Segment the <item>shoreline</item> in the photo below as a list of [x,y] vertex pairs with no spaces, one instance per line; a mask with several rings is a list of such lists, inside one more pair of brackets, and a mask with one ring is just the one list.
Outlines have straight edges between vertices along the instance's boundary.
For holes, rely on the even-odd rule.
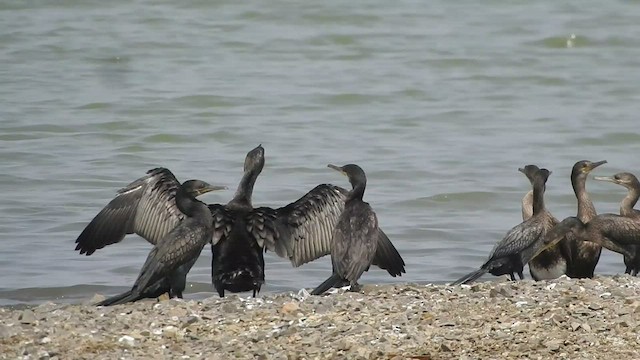
[[300,358],[407,359],[565,358],[598,359],[605,355],[625,359],[640,358],[640,289],[640,280],[626,275],[616,275],[577,280],[564,277],[552,281],[484,282],[461,286],[408,284],[364,285],[361,294],[337,290],[326,296],[308,296],[302,291],[265,295],[255,299],[233,295],[224,298],[212,297],[202,300],[146,300],[131,304],[108,307],[97,307],[85,304],[61,304],[47,303],[25,309],[0,308],[0,357],[42,359],[89,358],[93,359],[136,358],[221,359],[225,358],[296,359]]

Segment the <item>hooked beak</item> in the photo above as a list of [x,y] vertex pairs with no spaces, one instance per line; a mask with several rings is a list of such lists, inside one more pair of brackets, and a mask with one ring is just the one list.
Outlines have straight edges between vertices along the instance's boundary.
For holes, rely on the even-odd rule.
[[328,164],[327,166],[332,169],[337,171],[343,174],[345,174],[344,170],[342,168],[332,164]]
[[594,176],[593,179],[599,181],[605,181],[615,183],[617,183],[616,179],[612,176]]
[[599,166],[607,163],[607,161],[605,160],[601,160],[603,161],[593,162],[591,165],[589,170],[591,171],[592,170]]
[[197,190],[197,192],[196,196],[198,196],[209,192],[229,189],[225,186],[211,185],[207,183],[206,185],[202,187]]

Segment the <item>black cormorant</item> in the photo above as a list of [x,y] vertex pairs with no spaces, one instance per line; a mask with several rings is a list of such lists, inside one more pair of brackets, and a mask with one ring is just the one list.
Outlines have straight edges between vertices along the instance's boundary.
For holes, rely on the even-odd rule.
[[[595,268],[598,262],[601,252],[601,246],[593,242],[584,241],[580,241],[574,238],[572,233],[568,233],[566,241],[570,252],[570,256],[571,260],[568,265],[567,272],[568,276],[574,278],[589,278],[593,277]],[[605,160],[596,162],[592,162],[587,160],[582,160],[575,163],[572,169],[571,176],[571,182],[577,201],[577,217],[584,223],[588,222],[597,215],[595,208],[586,190],[586,182],[588,174],[597,167],[608,162]]]
[[551,172],[546,169],[540,169],[534,174],[533,189],[533,216],[510,230],[501,241],[496,244],[492,250],[487,261],[479,269],[464,276],[450,285],[465,284],[473,281],[488,272],[496,276],[507,274],[515,281],[515,273],[523,280],[523,268],[530,260],[542,250],[545,233],[553,219],[545,209],[544,200],[545,184]]
[[[244,166],[244,174],[233,200],[225,205],[208,205],[213,218],[214,234],[212,244],[212,281],[219,295],[224,296],[225,290],[233,292],[252,291],[255,296],[264,282],[264,267],[263,250],[267,249],[282,257],[289,258],[294,268],[330,253],[332,232],[344,207],[349,191],[340,187],[328,184],[318,185],[298,200],[280,208],[259,207],[254,209],[251,201],[252,191],[256,180],[264,166],[264,149],[259,146],[247,154]],[[373,261],[374,265],[386,270],[393,276],[398,276],[405,272],[402,258],[382,230],[378,230],[378,244]]]
[[367,271],[372,262],[376,252],[379,228],[376,214],[368,203],[363,201],[363,197],[366,186],[366,176],[364,172],[358,165],[350,164],[340,167],[329,164],[329,167],[342,173],[347,176],[352,186],[352,190],[348,193],[344,208],[333,231],[331,245],[331,257],[333,273],[330,277],[311,292],[312,295],[319,295],[336,285],[345,282],[349,283],[351,291],[359,291],[360,287],[357,282],[363,273]]
[[[622,172],[612,176],[598,177],[594,177],[595,180],[602,181],[608,181],[623,186],[628,190],[627,194],[620,204],[620,215],[626,217],[639,221],[640,221],[640,211],[633,208],[640,197],[640,183],[635,175],[627,172]],[[624,255],[624,261],[626,268],[625,273],[636,276],[640,268],[640,246],[636,245],[634,253],[635,257],[633,258]]]
[[[563,241],[548,248],[542,251],[536,256],[529,261],[529,268],[531,276],[535,280],[539,280],[554,279],[566,273],[568,258],[568,250],[566,247],[566,242]],[[523,222],[532,217],[534,213],[533,208],[533,189],[522,198],[522,206]],[[517,169],[524,174],[529,180],[532,186],[534,181],[535,173],[540,169],[535,165],[527,165],[523,168]],[[546,223],[547,227],[544,232],[549,230],[559,222],[547,209],[542,210],[546,212],[551,220]]]
[[91,255],[98,249],[111,244],[119,242],[128,234],[136,233],[154,245],[141,274],[133,289],[120,295],[105,300],[97,305],[111,305],[134,301],[148,297],[157,297],[168,292],[171,297],[176,296],[181,298],[186,285],[186,276],[196,260],[204,243],[200,244],[206,235],[211,236],[211,221],[204,222],[202,208],[207,209],[205,204],[194,198],[207,192],[226,188],[218,186],[212,186],[200,180],[185,181],[182,185],[168,169],[157,168],[148,171],[146,175],[118,191],[117,195],[87,226],[76,240],[76,249],[82,254]]

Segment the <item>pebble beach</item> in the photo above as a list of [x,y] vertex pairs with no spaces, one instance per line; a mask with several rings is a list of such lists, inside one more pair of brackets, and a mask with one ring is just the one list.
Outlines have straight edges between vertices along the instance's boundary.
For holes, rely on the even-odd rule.
[[307,292],[272,294],[255,298],[233,295],[224,298],[212,297],[202,300],[167,300],[155,299],[111,307],[95,307],[90,304],[102,298],[100,294],[82,304],[63,304],[47,303],[27,308],[0,308],[0,357],[10,359],[331,359],[337,358],[366,359],[598,359],[605,357],[619,359],[640,359],[640,283],[637,278],[623,275],[578,280],[563,277],[552,281],[493,281],[460,286],[421,284],[367,285],[358,293],[337,289],[324,296],[309,296]]

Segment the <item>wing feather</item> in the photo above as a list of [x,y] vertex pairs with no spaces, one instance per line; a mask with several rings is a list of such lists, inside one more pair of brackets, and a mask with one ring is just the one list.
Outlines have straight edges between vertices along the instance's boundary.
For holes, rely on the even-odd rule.
[[128,234],[136,233],[154,245],[180,222],[184,217],[175,204],[175,195],[180,184],[175,177],[167,168],[157,168],[148,171],[145,176],[138,179],[118,191],[117,196],[106,205],[91,221],[76,240],[76,249],[82,254],[90,255],[98,249],[111,244],[119,242]]
[[235,219],[233,213],[223,205],[219,204],[209,204],[208,207],[212,215],[213,227],[211,242],[212,245],[216,245],[220,240],[224,239],[228,236],[232,229],[234,224]]
[[544,233],[544,225],[540,222],[528,221],[519,224],[510,230],[501,241],[496,244],[489,257],[489,261],[495,259],[503,257],[516,255],[534,244]]
[[345,189],[329,184],[322,184],[317,186],[295,202],[276,210],[276,228],[280,231],[276,237],[265,239],[265,244],[268,249],[275,252],[280,256],[289,258],[293,266],[296,267],[331,253],[331,247],[333,231],[343,210],[347,192]]

